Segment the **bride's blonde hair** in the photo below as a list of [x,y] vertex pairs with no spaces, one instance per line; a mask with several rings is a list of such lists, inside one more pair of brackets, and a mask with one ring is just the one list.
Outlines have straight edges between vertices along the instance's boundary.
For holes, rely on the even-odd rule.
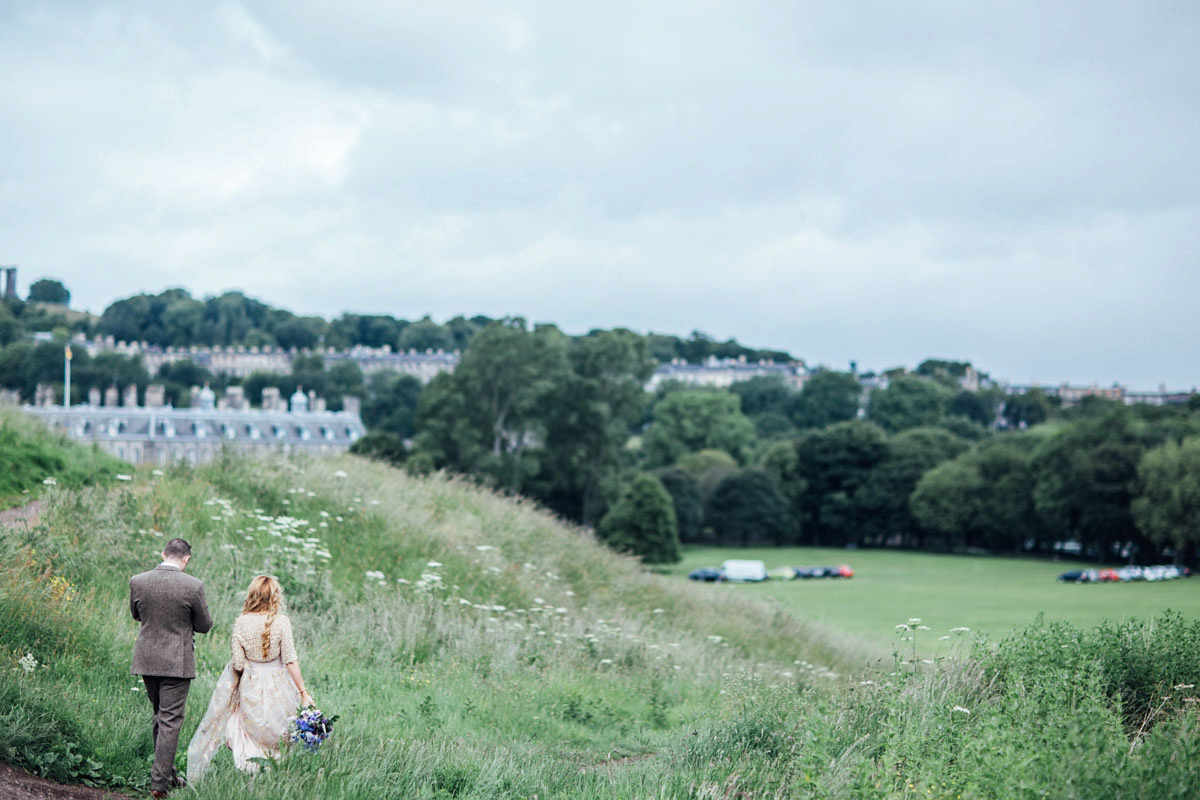
[[270,646],[270,629],[275,618],[284,608],[282,588],[275,577],[267,575],[260,575],[253,579],[248,589],[242,613],[257,613],[266,612],[266,618],[262,635],[262,649],[264,660],[268,657]]

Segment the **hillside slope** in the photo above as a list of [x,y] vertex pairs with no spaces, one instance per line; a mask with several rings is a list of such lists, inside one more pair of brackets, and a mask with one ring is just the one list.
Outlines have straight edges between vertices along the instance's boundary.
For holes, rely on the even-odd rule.
[[771,606],[747,601],[737,587],[696,586],[656,576],[532,506],[441,475],[421,479],[347,456],[335,461],[249,461],[230,458],[207,467],[144,471],[110,487],[45,487],[41,523],[0,530],[0,760],[61,781],[145,790],[150,762],[149,706],[128,665],[136,630],[127,605],[128,576],[155,565],[165,538],[182,535],[194,545],[190,572],[204,579],[217,628],[197,640],[199,678],[193,683],[183,741],[189,739],[228,655],[228,632],[252,575],[275,573],[285,586],[307,684],[324,712],[341,715],[334,735],[317,754],[293,753],[258,777],[239,774],[224,752],[194,794],[202,798],[337,798],[1100,797],[1185,797],[1200,781],[1200,728],[1191,691],[1200,680],[1200,625],[1171,617],[1088,633],[1045,625],[983,652],[981,663],[955,657],[928,664],[888,659],[858,640],[812,626]]

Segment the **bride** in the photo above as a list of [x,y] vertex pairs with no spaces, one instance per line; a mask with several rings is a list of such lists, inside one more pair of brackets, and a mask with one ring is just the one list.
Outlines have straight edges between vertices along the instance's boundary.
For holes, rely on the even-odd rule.
[[187,771],[189,782],[194,783],[202,777],[212,759],[221,746],[229,746],[237,769],[254,772],[259,765],[249,759],[278,756],[280,741],[289,730],[289,719],[299,706],[313,706],[313,699],[304,686],[295,650],[290,619],[285,612],[281,586],[273,576],[259,575],[249,585],[242,612],[234,623],[232,634],[232,657],[220,676],[206,712],[189,745],[187,753]]

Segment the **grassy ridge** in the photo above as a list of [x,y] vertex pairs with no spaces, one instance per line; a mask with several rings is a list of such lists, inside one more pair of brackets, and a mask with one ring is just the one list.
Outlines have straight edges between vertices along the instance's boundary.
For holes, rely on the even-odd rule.
[[[182,534],[196,550],[190,571],[204,579],[218,628],[197,640],[199,676],[189,698],[185,741],[199,720],[228,651],[228,631],[250,577],[263,570],[280,576],[289,600],[305,677],[322,709],[343,715],[335,735],[315,758],[298,753],[255,779],[237,773],[224,753],[196,792],[199,797],[443,798],[860,797],[1164,797],[1199,784],[1198,734],[1187,688],[1200,663],[1200,626],[1173,616],[1155,627],[1086,631],[1041,624],[974,663],[967,638],[933,663],[895,663],[888,648],[821,627],[751,597],[648,573],[536,509],[444,477],[413,479],[384,466],[347,460],[261,463],[229,459],[205,468],[143,473],[116,488],[50,489],[41,526],[0,535],[0,759],[55,777],[144,790],[149,769],[148,703],[127,668],[136,630],[127,610],[127,576],[154,565],[165,537]],[[29,652],[40,664],[29,672],[17,661]]]
[[0,509],[23,503],[37,496],[48,478],[66,487],[79,488],[87,485],[111,483],[116,475],[131,469],[127,463],[106,454],[95,447],[87,448],[72,443],[64,435],[52,432],[39,422],[16,412],[0,411]]

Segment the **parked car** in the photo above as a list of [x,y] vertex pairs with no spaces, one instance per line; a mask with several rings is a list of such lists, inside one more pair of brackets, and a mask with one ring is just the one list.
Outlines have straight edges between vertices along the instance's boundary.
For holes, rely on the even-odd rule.
[[722,576],[719,580],[726,581],[751,582],[765,581],[768,577],[764,562],[760,560],[741,560],[735,559],[724,561],[721,568]]
[[709,582],[713,582],[721,580],[722,572],[718,567],[703,567],[694,570],[689,573],[688,578],[691,580]]
[[1088,583],[1097,582],[1098,578],[1097,570],[1081,569],[1079,570],[1071,570],[1063,573],[1058,576],[1058,581],[1063,582]]
[[843,564],[836,566],[798,566],[793,568],[795,578],[805,579],[820,578],[844,578],[853,577],[855,571],[848,565]]

